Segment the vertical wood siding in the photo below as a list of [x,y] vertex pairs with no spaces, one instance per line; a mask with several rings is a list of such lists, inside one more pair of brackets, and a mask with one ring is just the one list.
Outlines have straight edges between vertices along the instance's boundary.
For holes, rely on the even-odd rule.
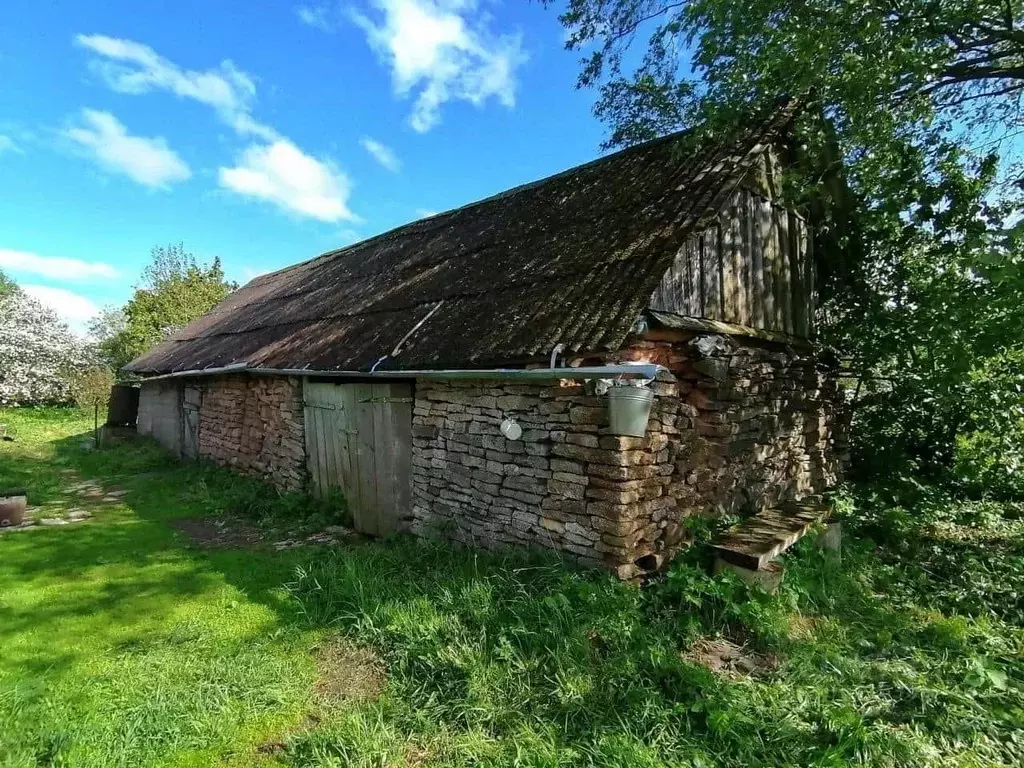
[[737,189],[716,221],[687,240],[651,298],[650,309],[726,322],[803,337],[813,334],[814,281],[810,234],[803,218],[750,189]]
[[307,381],[304,385],[304,415],[308,468],[314,494],[323,498],[334,489],[342,490],[357,531],[374,535],[384,535],[397,529],[401,517],[411,508],[412,386],[409,382],[385,382],[338,384]]

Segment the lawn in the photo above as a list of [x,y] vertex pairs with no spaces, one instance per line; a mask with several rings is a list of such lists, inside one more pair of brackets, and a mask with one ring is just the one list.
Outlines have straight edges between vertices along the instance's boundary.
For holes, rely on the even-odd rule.
[[[775,597],[750,592],[735,580],[705,576],[705,547],[693,546],[665,578],[639,589],[532,554],[487,555],[403,537],[377,543],[338,536],[331,546],[306,542],[309,533],[335,521],[336,504],[311,506],[215,468],[178,465],[144,442],[95,451],[82,447],[90,420],[72,410],[0,410],[16,440],[0,443],[0,486],[26,486],[39,517],[59,517],[76,508],[91,513],[86,521],[0,534],[0,766],[671,766],[1024,765],[1024,506],[955,500],[925,488],[902,507],[877,490],[861,489],[838,500],[849,537],[841,564],[807,544],[788,557],[785,588]],[[693,536],[704,541],[712,527],[694,524]],[[224,534],[194,541],[196,530]]]

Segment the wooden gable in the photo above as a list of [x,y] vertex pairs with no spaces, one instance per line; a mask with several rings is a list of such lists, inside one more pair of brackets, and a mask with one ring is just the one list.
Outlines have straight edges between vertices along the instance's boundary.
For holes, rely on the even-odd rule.
[[687,239],[651,297],[649,309],[681,316],[711,320],[803,338],[813,336],[814,294],[814,271],[810,232],[805,218],[784,206],[776,191],[772,171],[775,164],[770,155],[754,177],[738,184],[721,210]]

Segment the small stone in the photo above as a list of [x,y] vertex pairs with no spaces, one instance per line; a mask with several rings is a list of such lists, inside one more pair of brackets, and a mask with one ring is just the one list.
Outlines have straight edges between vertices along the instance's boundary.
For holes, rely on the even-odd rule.
[[66,525],[70,522],[68,520],[60,518],[44,518],[39,520],[39,524],[42,526],[59,526]]
[[68,511],[66,515],[66,519],[73,522],[85,520],[91,517],[91,513],[87,510],[79,508],[75,508]]

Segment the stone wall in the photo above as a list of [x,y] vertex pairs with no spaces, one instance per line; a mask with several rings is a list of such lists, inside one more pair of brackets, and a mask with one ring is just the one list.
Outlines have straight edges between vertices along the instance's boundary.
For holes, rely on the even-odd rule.
[[824,364],[811,348],[723,336],[698,336],[682,342],[637,342],[621,358],[649,360],[664,365],[676,376],[683,409],[694,425],[693,438],[681,447],[669,493],[677,499],[681,512],[711,515],[753,512],[780,502],[823,492],[838,482],[846,450],[842,436],[842,398],[834,368]]
[[[679,403],[672,381],[660,383],[648,434],[641,439],[606,435],[604,399],[589,393],[583,385],[564,386],[485,381],[447,383],[418,380],[413,421],[413,507],[409,527],[418,534],[439,535],[476,547],[537,546],[563,551],[584,564],[609,566],[628,578],[646,528],[666,518],[675,501],[663,494],[673,470],[670,436],[674,435]],[[523,430],[521,440],[507,440],[499,430],[504,418],[514,417]]]
[[261,377],[236,375],[194,380],[202,390],[199,427],[199,454],[245,474],[267,478],[284,490],[301,491],[305,485],[306,467],[302,384],[300,379],[288,377]]
[[[672,342],[639,341],[616,356],[616,360],[643,359],[661,363],[671,370],[652,385],[656,395],[646,436],[638,439],[607,434],[605,397],[594,394],[593,384],[564,386],[487,381],[467,382],[418,381],[413,421],[413,506],[407,525],[415,533],[441,536],[476,547],[536,546],[564,551],[583,564],[605,566],[627,580],[661,568],[686,542],[684,519],[691,514],[714,515],[756,510],[787,498],[798,498],[827,489],[838,479],[840,447],[833,432],[840,400],[834,376],[821,369],[809,350],[798,352],[783,346],[704,336]],[[520,440],[506,440],[499,430],[504,418],[513,416],[524,431]]]

